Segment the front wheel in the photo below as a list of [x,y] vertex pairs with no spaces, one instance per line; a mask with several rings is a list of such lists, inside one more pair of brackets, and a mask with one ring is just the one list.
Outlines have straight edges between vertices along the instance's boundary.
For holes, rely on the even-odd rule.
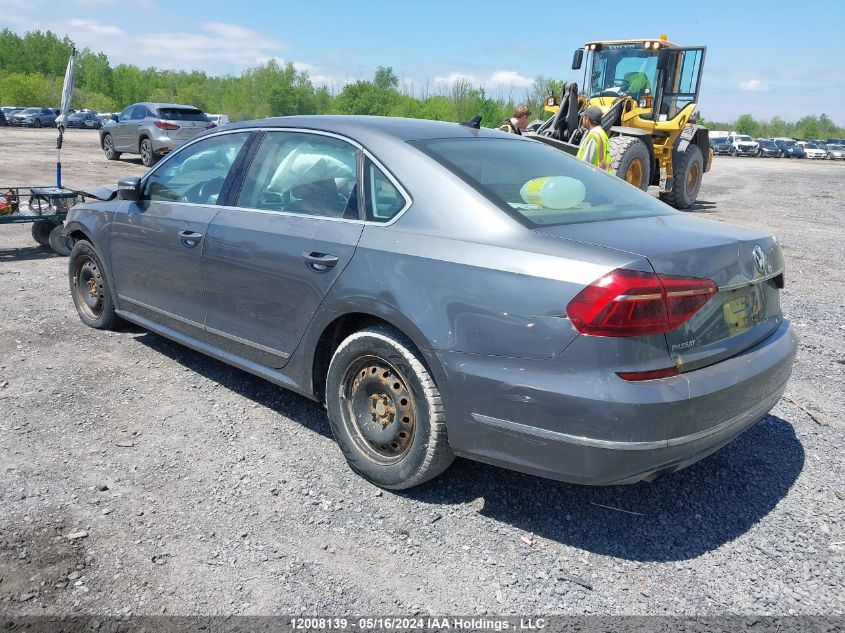
[[396,330],[385,326],[375,326],[352,334],[339,345],[331,360],[326,381],[326,404],[333,434],[351,468],[357,473],[374,484],[389,489],[406,489],[420,484],[442,473],[454,459],[447,437],[444,408],[439,391],[413,343]]
[[660,199],[678,209],[688,209],[695,203],[701,186],[703,171],[703,157],[701,151],[697,145],[690,144],[682,155],[677,159],[673,170],[672,191],[660,193]]
[[39,128],[43,127],[40,119],[36,119],[34,122],[34,127]]
[[115,330],[122,320],[115,314],[115,307],[107,277],[99,257],[92,244],[86,240],[79,240],[75,244],[70,254],[68,269],[70,288],[74,303],[81,320],[88,326],[96,329]]
[[651,172],[651,159],[649,151],[644,142],[636,137],[626,136],[614,136],[610,141],[611,165],[616,175],[632,185],[642,190],[647,190],[650,182]]

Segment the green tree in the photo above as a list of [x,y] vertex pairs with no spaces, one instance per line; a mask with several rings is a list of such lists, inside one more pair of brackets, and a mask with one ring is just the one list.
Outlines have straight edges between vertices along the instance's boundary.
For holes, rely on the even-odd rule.
[[744,135],[757,136],[758,130],[758,125],[751,114],[744,114],[739,116],[734,125],[736,132]]
[[376,70],[373,82],[375,86],[383,90],[398,89],[399,84],[399,80],[390,66],[386,67],[379,66]]

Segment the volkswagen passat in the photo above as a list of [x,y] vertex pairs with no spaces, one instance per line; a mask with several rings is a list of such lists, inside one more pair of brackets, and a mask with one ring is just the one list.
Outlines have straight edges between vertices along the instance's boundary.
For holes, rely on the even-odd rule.
[[334,436],[352,468],[377,485],[396,489],[414,486],[444,471],[455,454],[556,479],[593,484],[631,483],[677,470],[715,451],[762,417],[778,400],[790,374],[797,341],[779,306],[785,260],[775,238],[758,232],[694,218],[674,210],[650,196],[551,147],[515,135],[440,122],[364,117],[290,117],[232,124],[192,139],[142,177],[122,179],[115,199],[78,205],[68,215],[65,232],[76,240],[69,262],[70,292],[83,323],[107,330],[126,320],[325,404]]

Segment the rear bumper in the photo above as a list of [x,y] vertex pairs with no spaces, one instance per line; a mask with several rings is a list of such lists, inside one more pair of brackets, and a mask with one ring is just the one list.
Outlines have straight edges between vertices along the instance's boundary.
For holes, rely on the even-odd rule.
[[766,414],[778,402],[790,375],[797,344],[792,328],[785,319],[771,336],[734,358],[672,378],[628,384],[614,375],[599,379],[593,376],[580,377],[555,365],[561,360],[527,361],[453,353],[438,354],[448,377],[446,396],[450,443],[458,455],[549,478],[590,485],[624,484],[649,479],[683,468],[716,451]]

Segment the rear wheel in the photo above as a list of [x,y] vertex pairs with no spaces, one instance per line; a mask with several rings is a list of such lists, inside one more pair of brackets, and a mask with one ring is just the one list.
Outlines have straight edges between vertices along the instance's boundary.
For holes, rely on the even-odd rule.
[[79,240],[75,244],[70,255],[68,270],[71,294],[78,313],[83,322],[91,328],[108,330],[115,329],[122,322],[115,312],[115,307],[108,281],[98,255],[91,243],[86,240]]
[[158,157],[153,150],[152,142],[147,138],[143,138],[140,143],[140,152],[142,164],[146,167],[151,167],[158,161]]
[[118,160],[121,154],[115,150],[113,138],[110,134],[104,134],[102,141],[102,146],[105,156],[109,160]]
[[455,459],[447,440],[444,409],[438,389],[413,344],[399,332],[386,326],[376,326],[352,334],[341,343],[333,355],[327,375],[326,403],[333,434],[350,466],[355,472],[376,485],[390,489],[406,489],[422,483],[442,473]]
[[642,190],[647,190],[650,182],[651,168],[651,160],[649,152],[644,142],[637,138],[628,136],[617,136],[610,139],[610,149],[613,169],[615,174],[630,184]]
[[703,171],[703,159],[701,151],[697,145],[690,144],[674,165],[673,184],[672,192],[660,192],[660,199],[678,209],[688,209],[695,203],[701,186]]

